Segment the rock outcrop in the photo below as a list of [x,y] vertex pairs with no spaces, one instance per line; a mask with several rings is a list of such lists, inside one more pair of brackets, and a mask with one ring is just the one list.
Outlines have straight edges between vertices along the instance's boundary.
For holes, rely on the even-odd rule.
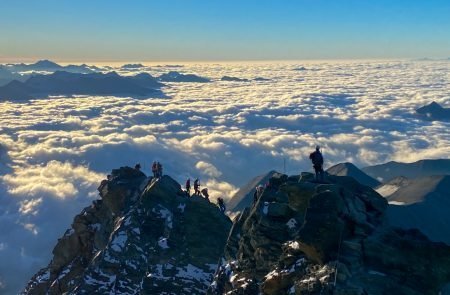
[[233,213],[238,213],[242,211],[247,207],[249,207],[252,205],[254,197],[253,196],[258,185],[265,186],[269,180],[276,172],[272,170],[266,174],[260,175],[254,178],[244,186],[242,187],[232,196],[227,205],[228,210]]
[[363,294],[438,294],[450,280],[450,247],[442,243],[433,243],[417,230],[406,230],[394,228],[387,223],[385,216],[387,201],[372,189],[359,183],[350,177],[328,176],[326,184],[315,183],[313,175],[308,173],[298,176],[274,175],[254,207],[246,209],[236,217],[229,235],[223,258],[208,293],[214,294]]
[[355,166],[354,164],[346,162],[347,163],[340,163],[333,166],[327,169],[327,173],[332,175],[339,176],[349,176],[353,178],[362,184],[373,188],[379,186],[380,182],[377,180],[371,177]]
[[450,108],[445,108],[443,107],[439,104],[433,101],[433,102],[427,105],[421,107],[416,110],[417,115],[421,118],[425,120],[432,121],[446,121],[450,120]]
[[231,224],[229,218],[222,214],[216,206],[202,197],[187,197],[178,183],[168,176],[164,176],[160,179],[147,178],[143,173],[128,167],[123,167],[112,172],[112,179],[102,184],[99,188],[102,199],[95,201],[74,218],[72,226],[57,243],[53,251],[53,258],[49,265],[34,276],[24,290],[22,294],[204,294],[211,281],[224,247]]
[[170,71],[170,72],[163,74],[158,77],[159,80],[165,82],[190,82],[203,83],[207,83],[211,81],[207,78],[195,75],[196,74],[184,74],[174,71]]

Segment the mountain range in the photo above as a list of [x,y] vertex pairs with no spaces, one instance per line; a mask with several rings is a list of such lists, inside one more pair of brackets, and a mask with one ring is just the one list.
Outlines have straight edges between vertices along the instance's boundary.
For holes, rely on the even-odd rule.
[[363,185],[366,185],[372,188],[376,187],[380,185],[379,181],[371,177],[362,171],[354,165],[351,163],[345,162],[347,163],[340,163],[329,168],[325,171],[329,174],[337,176],[348,176],[353,178]]
[[376,179],[381,182],[387,182],[397,177],[403,176],[409,178],[413,178],[426,176],[439,175],[450,175],[450,159],[424,159],[426,160],[421,160],[411,163],[402,163],[393,161],[383,164],[366,167],[361,169],[365,173],[371,177]]
[[47,60],[40,60],[35,63],[31,64],[23,64],[25,63],[17,64],[9,64],[5,67],[12,72],[40,71],[54,72],[57,71],[63,71],[75,73],[92,73],[101,70],[94,66],[89,66],[85,64],[79,65],[72,65],[62,66],[54,62]]
[[125,96],[140,97],[161,96],[162,92],[159,89],[163,84],[149,74],[143,73],[133,76],[121,76],[114,72],[104,74],[102,73],[81,74],[62,71],[57,71],[49,75],[39,74],[33,75],[23,82],[13,81],[0,88],[0,99],[7,100],[21,100],[42,97],[64,95],[64,96],[81,95],[102,95]]

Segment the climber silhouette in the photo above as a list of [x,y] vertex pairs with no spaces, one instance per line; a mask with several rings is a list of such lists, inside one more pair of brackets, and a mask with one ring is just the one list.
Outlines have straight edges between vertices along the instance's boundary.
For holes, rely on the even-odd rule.
[[190,190],[191,186],[190,182],[190,178],[188,178],[185,185],[186,192],[189,197],[190,195]]
[[226,208],[225,206],[224,199],[219,197],[217,200],[219,208],[222,213],[225,213]]
[[316,181],[323,181],[324,179],[324,173],[323,166],[324,160],[321,152],[320,151],[320,145],[319,147],[317,144],[316,149],[314,152],[310,154],[309,159],[312,161],[313,167],[315,171],[315,175]]
[[157,163],[155,160],[152,164],[152,169],[153,177],[156,178],[158,177],[158,170]]
[[194,182],[194,195],[200,195],[200,182],[198,178],[196,178]]

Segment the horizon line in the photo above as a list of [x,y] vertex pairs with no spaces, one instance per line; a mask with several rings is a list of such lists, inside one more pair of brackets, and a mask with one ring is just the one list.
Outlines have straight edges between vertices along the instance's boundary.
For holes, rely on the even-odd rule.
[[205,59],[201,60],[189,59],[153,60],[138,60],[132,59],[128,60],[124,59],[101,60],[89,59],[68,59],[33,57],[27,58],[5,57],[0,57],[0,63],[3,64],[28,63],[33,63],[44,60],[48,60],[56,63],[69,64],[79,64],[88,63],[99,64],[116,63],[114,64],[123,63],[127,64],[130,63],[141,63],[145,64],[160,63],[227,63],[250,62],[258,63],[271,62],[305,62],[338,61],[441,61],[450,60],[450,57],[431,58],[429,57],[402,57],[380,58],[373,57],[367,58],[314,58],[292,59]]

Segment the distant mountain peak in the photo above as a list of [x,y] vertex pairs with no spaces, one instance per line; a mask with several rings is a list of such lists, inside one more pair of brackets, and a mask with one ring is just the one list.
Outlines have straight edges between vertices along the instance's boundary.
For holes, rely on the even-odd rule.
[[43,60],[40,60],[33,64],[33,66],[41,68],[60,68],[63,67],[58,64],[49,60],[45,60],[47,59]]
[[415,112],[424,119],[427,120],[433,120],[431,121],[438,120],[450,120],[450,108],[445,108],[441,106],[441,105],[434,101],[429,104],[419,108]]
[[379,181],[371,177],[358,168],[353,164],[348,162],[344,162],[346,163],[340,163],[333,166],[327,169],[327,172],[332,175],[341,176],[347,176],[352,177],[360,183],[364,185],[366,185],[373,188],[379,185],[380,183]]

